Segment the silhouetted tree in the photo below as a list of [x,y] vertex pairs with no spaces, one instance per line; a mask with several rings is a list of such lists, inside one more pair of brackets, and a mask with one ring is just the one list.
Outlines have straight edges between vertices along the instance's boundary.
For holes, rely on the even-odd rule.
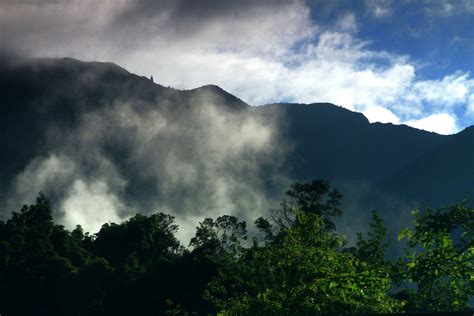
[[287,198],[283,200],[280,208],[272,210],[272,219],[281,227],[290,227],[294,225],[297,212],[303,212],[307,214],[317,214],[324,220],[326,229],[334,229],[333,217],[342,215],[341,203],[342,195],[337,189],[331,189],[329,182],[322,180],[315,180],[309,183],[296,183],[291,185],[291,189],[286,192]]
[[1,256],[0,261],[2,265],[0,272],[0,307],[6,315],[63,314],[71,310],[71,309],[81,311],[83,295],[77,290],[80,268],[88,264],[91,257],[87,250],[82,247],[81,241],[77,239],[61,226],[53,224],[51,209],[49,203],[43,194],[39,194],[35,204],[23,207],[19,212],[13,212],[11,219],[2,225]]
[[104,224],[100,230],[96,235],[93,245],[94,253],[99,256],[106,258],[109,262],[117,268],[121,267],[128,261],[138,260],[137,264],[142,265],[145,267],[151,266],[158,261],[166,258],[170,258],[178,253],[181,249],[179,242],[174,235],[178,228],[174,221],[174,216],[158,213],[150,216],[146,216],[139,214],[120,224],[110,223]]
[[239,221],[236,217],[228,215],[223,215],[214,220],[210,218],[206,218],[203,222],[201,222],[197,228],[196,235],[190,240],[190,246],[192,246],[198,251],[211,255],[220,255],[227,253],[237,254],[241,247],[240,241],[247,239],[246,223],[243,221]]

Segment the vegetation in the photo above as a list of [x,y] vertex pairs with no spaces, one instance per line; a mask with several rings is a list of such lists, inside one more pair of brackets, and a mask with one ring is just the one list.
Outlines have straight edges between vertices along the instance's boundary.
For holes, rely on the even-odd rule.
[[386,252],[389,246],[383,219],[374,211],[366,237],[359,233],[356,245],[348,248],[344,237],[337,232],[333,219],[341,214],[341,194],[322,180],[293,185],[279,208],[271,211],[271,220],[260,217],[254,223],[260,233],[248,241],[247,224],[233,216],[226,215],[201,222],[187,249],[173,236],[178,228],[172,216],[160,213],[149,216],[137,215],[120,224],[108,223],[96,234],[90,235],[79,226],[71,232],[54,223],[50,205],[43,194],[38,197],[35,204],[24,207],[5,222],[0,222],[0,315],[203,315],[220,313],[226,315],[304,315],[390,313],[413,311],[467,311],[474,292],[474,211],[463,204],[436,210],[414,211],[413,227],[400,231],[399,239],[406,240],[405,254],[397,261],[386,260]]

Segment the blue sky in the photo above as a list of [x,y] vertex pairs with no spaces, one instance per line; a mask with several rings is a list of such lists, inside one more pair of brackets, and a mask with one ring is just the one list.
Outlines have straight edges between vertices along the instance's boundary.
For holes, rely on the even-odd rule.
[[217,84],[252,105],[258,105],[275,102],[298,102],[303,103],[330,102],[365,114],[371,122],[377,121],[408,125],[444,134],[455,133],[474,123],[474,0],[262,0],[177,0],[173,1],[161,0],[42,0],[0,0],[0,23],[2,48],[37,57],[72,57],[84,60],[112,61],[140,75],[154,76],[155,82],[172,87],[188,89],[208,84]]
[[[311,19],[327,28],[333,27],[334,22],[348,15],[353,15],[356,29],[353,33],[355,37],[368,42],[367,48],[376,51],[383,51],[402,56],[406,56],[412,64],[416,66],[416,76],[418,80],[441,80],[445,77],[457,73],[467,74],[470,79],[474,71],[474,1],[470,0],[446,1],[441,0],[435,1],[336,1],[306,1],[311,9]],[[454,114],[458,124],[454,129],[458,130],[473,124],[474,117],[465,113],[467,104],[461,101],[459,106],[452,109],[449,113]],[[436,109],[430,110],[428,101],[426,113],[437,113]],[[468,89],[472,93],[472,86]]]
[[428,79],[436,79],[447,74],[460,70],[474,72],[474,1],[469,1],[369,1],[334,1],[330,12],[324,12],[320,10],[321,2],[308,1],[313,19],[330,27],[333,22],[345,14],[354,14],[357,19],[357,36],[370,42],[369,47],[378,51],[382,50],[401,55],[405,54],[422,65],[418,69],[419,76]]

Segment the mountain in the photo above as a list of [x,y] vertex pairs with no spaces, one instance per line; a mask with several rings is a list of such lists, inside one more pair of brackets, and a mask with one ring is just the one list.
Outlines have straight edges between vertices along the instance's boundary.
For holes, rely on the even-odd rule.
[[0,82],[2,98],[0,123],[2,127],[0,141],[4,144],[0,158],[0,179],[9,179],[23,169],[31,158],[55,146],[54,134],[77,124],[82,114],[101,109],[113,107],[115,104],[133,102],[137,108],[147,104],[152,104],[161,108],[169,118],[181,116],[182,112],[199,103],[195,101],[212,95],[212,101],[236,110],[248,107],[244,102],[216,86],[211,85],[187,91],[181,91],[155,84],[149,79],[132,74],[120,67],[111,63],[91,62],[81,62],[70,58],[56,59],[16,60],[12,61],[0,60]]
[[426,152],[410,163],[406,164],[403,168],[382,180],[378,185],[382,189],[402,197],[407,200],[417,201],[425,206],[438,206],[455,204],[460,202],[465,199],[474,201],[474,127],[471,126],[459,133],[450,137],[440,145]]
[[417,158],[421,155],[432,150],[446,141],[450,137],[415,129],[404,125],[397,125],[376,123],[372,124],[361,114],[327,103],[318,103],[309,105],[299,104],[278,104],[256,107],[254,110],[265,116],[272,112],[279,112],[285,118],[287,126],[285,132],[288,142],[294,143],[295,177],[299,179],[311,179],[317,177],[334,180],[339,179],[361,180],[372,182],[391,174]]
[[410,209],[397,209],[401,204],[408,208],[423,203],[434,206],[474,197],[473,183],[474,131],[472,127],[456,135],[444,136],[401,125],[370,123],[363,115],[329,103],[299,104],[286,103],[252,106],[213,84],[190,90],[179,90],[162,86],[111,63],[86,62],[66,58],[62,59],[0,59],[1,132],[2,153],[0,157],[0,194],[4,216],[33,197],[41,190],[48,194],[58,206],[57,218],[67,225],[74,220],[81,219],[84,225],[93,220],[97,222],[125,218],[130,214],[128,209],[150,212],[163,208],[171,210],[191,230],[196,223],[185,221],[227,212],[249,218],[276,203],[291,182],[320,178],[328,179],[341,186],[350,216],[365,218],[371,209],[385,210],[395,216]]

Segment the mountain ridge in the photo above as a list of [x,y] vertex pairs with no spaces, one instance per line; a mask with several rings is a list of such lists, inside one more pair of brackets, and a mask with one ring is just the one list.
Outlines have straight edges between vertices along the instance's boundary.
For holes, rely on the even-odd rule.
[[[323,178],[336,183],[359,183],[375,192],[381,191],[413,206],[410,201],[421,200],[435,207],[446,201],[454,201],[461,196],[474,199],[474,192],[465,189],[474,178],[470,162],[474,155],[467,149],[465,159],[455,158],[452,167],[445,169],[444,178],[453,173],[453,179],[430,186],[430,178],[437,175],[433,170],[446,168],[447,152],[461,153],[474,144],[474,126],[454,135],[441,135],[406,126],[387,123],[370,123],[363,114],[329,103],[275,103],[252,107],[216,85],[208,85],[188,90],[180,90],[162,86],[145,77],[136,75],[112,63],[83,62],[68,58],[19,61],[8,63],[0,60],[0,85],[3,98],[0,139],[4,147],[0,160],[0,197],[5,200],[24,198],[20,187],[22,178],[54,159],[68,158],[58,162],[66,166],[70,158],[82,181],[111,181],[108,188],[124,199],[123,204],[140,209],[156,210],[155,200],[164,201],[172,209],[189,208],[186,214],[204,214],[198,209],[208,204],[233,203],[236,209],[250,209],[268,204],[258,200],[268,194],[270,201],[278,200],[284,190],[283,183]],[[351,213],[366,216],[371,209],[389,209],[391,205],[369,202]],[[62,179],[56,172],[51,178],[37,179],[27,187],[48,186]],[[220,190],[219,183],[227,190],[224,197],[215,197],[215,202],[206,201],[206,195],[214,196]],[[51,191],[53,196],[65,196],[72,183]],[[348,205],[362,193],[351,193],[345,193]],[[79,150],[80,160],[72,154]],[[99,180],[94,180],[93,174],[100,174]],[[74,178],[72,174],[58,170]]]
[[[223,96],[233,98],[243,105],[250,106],[244,101],[215,84],[207,84],[199,87],[188,89],[178,89],[171,87],[166,87],[158,83],[152,81],[147,77],[134,74],[122,67],[112,62],[102,61],[84,61],[70,57],[56,58],[47,57],[41,58],[21,58],[17,57],[15,62],[5,62],[5,58],[0,59],[0,66],[3,60],[3,67],[5,64],[16,65],[30,65],[43,67],[67,65],[71,66],[94,67],[98,66],[104,70],[107,70],[128,75],[137,79],[142,80],[151,84],[158,88],[175,91],[195,93],[203,91],[222,94]],[[363,113],[348,109],[342,106],[326,102],[301,103],[283,102],[254,105],[259,107],[263,106],[286,105],[292,105],[325,106],[329,105],[352,113],[357,113],[363,116],[368,121],[368,120]],[[421,131],[441,135],[435,132],[428,131],[418,128],[409,126],[405,124],[399,124],[376,122],[369,122],[371,124],[381,125],[404,126]],[[473,125],[465,128],[474,127]],[[463,131],[459,131],[457,134]]]

